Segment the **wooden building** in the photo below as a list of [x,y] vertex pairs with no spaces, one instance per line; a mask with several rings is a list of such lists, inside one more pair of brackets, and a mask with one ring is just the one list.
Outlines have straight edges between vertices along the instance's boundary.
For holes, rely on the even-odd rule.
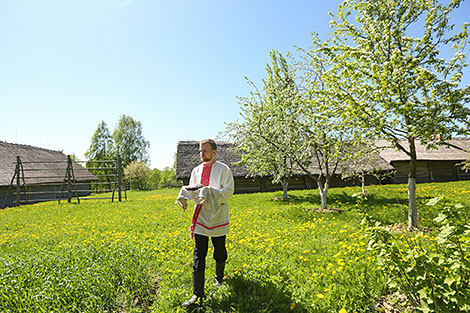
[[[435,149],[426,149],[426,146],[418,142],[416,146],[417,154],[417,175],[416,179],[418,183],[433,182],[441,182],[461,180],[470,180],[470,172],[466,173],[459,164],[470,158],[470,138],[455,138],[439,144]],[[393,179],[393,183],[407,183],[408,175],[410,164],[409,157],[403,152],[390,148],[390,144],[383,140],[378,140],[375,145],[385,148],[380,153],[381,157],[389,163],[396,171]],[[399,143],[406,148],[409,147],[407,142],[403,140]]]
[[[470,180],[470,172],[464,172],[459,164],[466,160],[470,159],[470,138],[455,138],[442,143],[435,149],[426,149],[426,146],[417,142],[417,183],[434,182],[440,182],[460,180]],[[272,184],[272,177],[249,177],[249,168],[232,165],[241,159],[232,143],[218,142],[217,160],[227,164],[232,170],[234,176],[236,193],[257,192],[281,190],[280,184]],[[372,175],[366,176],[366,185],[382,183],[406,183],[409,169],[409,158],[406,154],[391,147],[389,142],[382,140],[377,140],[375,146],[382,148],[379,153],[377,163],[379,170],[391,173],[390,177],[384,181],[379,181]],[[177,160],[176,173],[177,179],[182,180],[184,184],[188,184],[192,169],[200,164],[199,149],[199,141],[179,141],[177,147]],[[289,189],[312,189],[317,187],[315,182],[305,174],[300,173],[289,180]],[[359,181],[351,180],[343,180],[339,174],[331,179],[331,187],[358,185]],[[408,148],[406,141],[402,141],[401,144]],[[340,164],[344,168],[348,164]],[[310,169],[315,173],[315,168]]]
[[[14,175],[17,162],[17,157],[20,157],[22,166],[20,179],[21,193],[21,201],[28,200],[29,203],[38,202],[45,199],[59,199],[58,191],[60,191],[66,175],[67,163],[67,156],[61,152],[25,145],[0,142],[0,208],[5,202],[7,207],[15,204],[15,194],[17,179],[12,180]],[[85,196],[90,194],[91,187],[91,183],[97,181],[97,177],[92,174],[76,162],[72,161],[74,176],[77,183],[77,189],[79,196]],[[7,199],[7,192],[12,182],[13,184]]]
[[[250,172],[248,168],[232,165],[240,160],[240,157],[232,143],[224,142],[218,142],[216,159],[221,162],[227,164],[231,169],[234,177],[235,185],[235,193],[261,192],[282,190],[281,184],[273,184],[271,176],[259,177],[250,177]],[[192,169],[201,163],[199,153],[199,141],[180,141],[177,145],[177,153],[176,176],[177,180],[182,180],[184,185],[188,185]],[[317,188],[316,182],[304,173],[299,173],[289,179],[288,190],[305,189],[312,189]],[[330,186],[335,187],[356,185],[360,184],[357,180],[343,180],[340,175],[336,175],[332,178]],[[385,172],[394,170],[390,165],[378,156],[377,163],[380,169]],[[366,185],[381,183],[373,175],[366,176]],[[318,171],[312,166],[311,172],[318,175]],[[391,181],[385,181],[384,183],[388,183]]]

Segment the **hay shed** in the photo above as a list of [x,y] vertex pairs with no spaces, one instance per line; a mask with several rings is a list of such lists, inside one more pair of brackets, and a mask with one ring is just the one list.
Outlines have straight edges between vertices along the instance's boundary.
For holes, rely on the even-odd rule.
[[[45,199],[58,199],[58,192],[64,182],[67,166],[67,156],[61,152],[27,145],[0,142],[0,207],[6,201],[6,206],[14,206],[15,196],[10,193],[7,200],[7,192],[11,183],[14,190],[17,183],[16,179],[12,180],[14,175],[18,156],[21,160],[23,177],[20,182],[21,188],[27,188],[29,191],[38,192],[38,194],[31,194],[28,199],[21,199],[33,203],[41,201]],[[79,196],[85,196],[91,193],[83,190],[90,190],[92,182],[98,181],[97,177],[92,174],[76,162],[72,161],[75,179],[77,183],[82,183],[77,187]]]
[[[217,142],[217,150],[216,159],[221,162],[227,164],[231,169],[234,177],[235,185],[235,193],[246,193],[272,191],[282,190],[281,184],[272,184],[272,176],[254,177],[250,177],[250,171],[247,167],[233,165],[240,161],[240,156],[236,150],[234,144],[229,142]],[[176,179],[183,181],[183,184],[188,185],[192,169],[201,163],[199,155],[199,141],[178,141],[177,146]],[[312,189],[317,188],[316,182],[304,173],[299,172],[289,179],[289,190],[302,189]],[[360,183],[355,180],[343,180],[339,174],[332,177],[330,186],[334,187],[356,185]],[[378,163],[381,171],[392,171],[394,168],[379,156]],[[367,175],[366,180],[366,184],[371,184],[384,183],[379,181],[373,175]],[[314,161],[310,169],[314,175],[318,175],[319,171],[317,165],[316,167]],[[339,165],[344,168],[348,165],[343,163]]]
[[[417,175],[416,180],[419,183],[434,182],[441,182],[461,180],[470,180],[470,173],[464,172],[459,164],[470,158],[470,138],[455,138],[438,143],[435,149],[429,149],[419,141],[416,142],[417,160]],[[394,167],[396,172],[393,178],[393,183],[407,183],[410,161],[409,157],[402,151],[392,148],[390,143],[384,140],[378,140],[375,144],[379,147],[383,148],[380,153],[381,157]],[[410,149],[407,141],[401,140],[400,144],[407,149]]]

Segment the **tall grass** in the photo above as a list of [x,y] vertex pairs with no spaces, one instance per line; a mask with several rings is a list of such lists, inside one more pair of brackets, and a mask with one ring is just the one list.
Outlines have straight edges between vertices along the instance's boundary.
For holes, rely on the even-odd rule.
[[[191,218],[190,210],[183,213],[174,203],[178,189],[129,193],[129,201],[119,203],[84,201],[80,205],[45,203],[0,211],[0,312],[179,312],[183,301],[191,295],[192,244],[187,228]],[[315,190],[291,191],[289,201],[274,200],[281,193],[267,193],[235,195],[230,202],[231,218],[231,231],[227,238],[229,257],[226,268],[226,284],[218,290],[212,285],[214,268],[210,246],[207,260],[205,312],[340,312],[376,312],[376,304],[387,291],[382,269],[367,249],[365,232],[360,223],[364,212],[385,224],[394,225],[406,222],[407,208],[406,186],[402,185],[368,186],[366,197],[357,195],[361,188],[334,188],[330,190],[329,203],[331,208],[338,209],[327,213],[317,212],[321,200]],[[431,198],[443,194],[451,200],[470,206],[470,182],[447,183],[418,185],[418,204],[420,215],[420,225],[433,229],[433,219],[437,214],[431,207],[422,205]]]

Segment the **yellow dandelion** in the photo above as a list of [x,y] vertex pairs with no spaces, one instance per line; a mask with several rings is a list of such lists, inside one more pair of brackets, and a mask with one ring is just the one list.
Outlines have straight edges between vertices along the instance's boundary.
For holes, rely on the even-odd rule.
[[321,299],[325,297],[324,296],[323,294],[317,294],[316,296]]
[[341,313],[347,313],[347,311],[343,308],[338,312]]

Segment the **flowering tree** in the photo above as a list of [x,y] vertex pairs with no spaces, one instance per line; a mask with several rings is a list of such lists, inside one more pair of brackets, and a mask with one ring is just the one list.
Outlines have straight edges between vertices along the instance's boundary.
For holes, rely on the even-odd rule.
[[[468,35],[468,24],[464,24],[458,32],[449,21],[449,14],[460,6],[461,0],[453,0],[447,5],[443,5],[436,1],[424,0],[380,0],[372,1],[352,0],[343,2],[330,24],[334,31],[328,41],[323,43],[314,40],[316,50],[322,51],[332,65],[328,70],[328,86],[332,86],[329,95],[341,102],[343,119],[368,130],[370,134],[386,139],[392,143],[396,149],[403,151],[410,159],[408,182],[409,207],[408,224],[410,228],[419,226],[416,202],[416,170],[417,166],[416,143],[417,139],[430,148],[436,145],[436,135],[447,138],[454,134],[463,134],[468,132],[470,111],[466,105],[470,100],[470,85],[461,86],[463,70],[466,66],[463,50],[466,46]],[[442,51],[454,49],[452,57],[446,58]]]
[[[231,133],[241,155],[240,164],[247,165],[255,175],[273,175],[275,182],[285,180],[295,173],[304,173],[317,183],[321,198],[321,209],[327,209],[327,196],[331,177],[337,173],[338,165],[341,160],[348,157],[348,150],[344,148],[352,142],[352,127],[343,123],[335,109],[324,95],[322,91],[324,87],[321,74],[324,69],[320,56],[308,62],[288,63],[284,57],[277,52],[271,52],[271,64],[267,66],[267,78],[263,80],[263,88],[260,92],[253,83],[254,90],[249,98],[241,98],[242,106],[242,115],[245,121],[228,124],[228,129]],[[284,196],[286,196],[286,186],[284,182]]]
[[299,111],[298,96],[294,75],[292,68],[278,52],[271,51],[271,65],[266,65],[267,77],[263,81],[263,89],[261,93],[252,82],[248,81],[254,89],[250,97],[239,98],[244,122],[228,123],[227,129],[241,156],[241,161],[237,164],[247,166],[250,170],[252,176],[273,176],[273,183],[280,182],[283,188],[283,200],[287,199],[288,182],[294,171],[291,158],[293,151],[293,146],[296,134],[291,125],[296,125]]
[[152,171],[146,163],[142,161],[133,161],[124,168],[124,175],[127,181],[129,182],[132,189],[144,190],[147,189],[152,173]]

